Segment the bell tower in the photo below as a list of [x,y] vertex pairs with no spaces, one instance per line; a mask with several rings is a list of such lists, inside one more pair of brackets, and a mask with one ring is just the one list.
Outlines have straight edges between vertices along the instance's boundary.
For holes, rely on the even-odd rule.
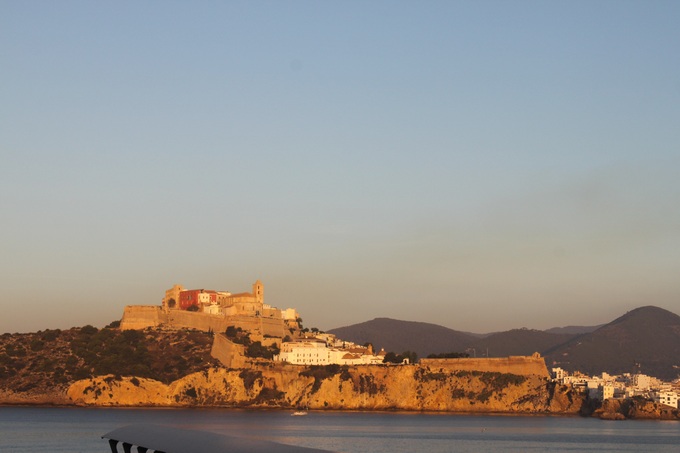
[[252,292],[255,299],[257,303],[262,304],[263,304],[264,300],[264,287],[261,281],[257,280],[253,285],[253,290]]

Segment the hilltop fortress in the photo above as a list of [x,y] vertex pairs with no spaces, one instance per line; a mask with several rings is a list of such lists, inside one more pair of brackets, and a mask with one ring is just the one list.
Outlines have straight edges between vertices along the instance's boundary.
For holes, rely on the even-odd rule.
[[[374,353],[371,345],[363,346],[338,339],[333,335],[320,332],[307,333],[307,329],[302,329],[297,311],[292,308],[282,310],[264,303],[264,285],[258,279],[252,286],[252,292],[235,293],[202,289],[186,289],[178,284],[167,290],[160,306],[126,306],[120,326],[122,330],[141,329],[152,327],[174,329],[191,328],[216,333],[211,354],[228,368],[240,368],[254,365],[258,361],[247,357],[244,346],[224,333],[230,328],[233,335],[239,329],[247,334],[252,341],[257,341],[266,347],[274,346],[281,351],[273,357],[274,362],[290,366],[328,365],[333,364],[359,366],[382,364],[386,351]],[[536,376],[547,379],[549,374],[543,358],[538,353],[530,357],[435,359],[421,359],[417,367],[432,372],[478,372],[509,373],[522,376]]]
[[264,303],[264,285],[258,279],[252,286],[252,293],[245,292],[233,294],[227,291],[220,291],[201,289],[188,290],[178,284],[167,290],[160,306],[141,305],[125,307],[120,326],[121,330],[142,329],[149,327],[192,328],[205,331],[224,332],[229,325],[248,331],[254,340],[260,340],[266,337],[284,338],[289,330],[298,328],[298,315],[296,310],[292,308],[282,310]]
[[[35,356],[30,369],[37,369],[40,352],[33,350],[31,344],[44,344],[57,357],[70,357],[68,374],[62,367],[42,372],[37,390],[28,390],[23,378],[7,372],[0,373],[0,404],[51,403],[102,406],[149,406],[308,407],[312,409],[426,410],[437,411],[533,413],[575,413],[582,406],[583,397],[571,395],[570,387],[551,384],[544,359],[537,354],[530,357],[423,359],[415,363],[393,363],[384,350],[375,352],[370,343],[359,345],[318,330],[303,328],[296,309],[281,310],[265,303],[263,283],[258,280],[252,286],[252,291],[239,293],[201,289],[189,289],[177,284],[166,291],[160,305],[126,306],[117,333],[112,326],[98,331],[93,327],[63,334],[59,344],[38,333],[32,341],[19,336],[5,347],[0,341],[0,352],[17,354],[19,342]],[[170,382],[163,381],[168,369],[181,376]],[[151,363],[134,363],[138,351],[148,351],[137,359]],[[132,334],[129,330],[148,329],[143,334]],[[130,355],[133,363],[120,355],[120,350]],[[12,386],[1,388],[11,375]],[[0,366],[0,372],[10,367]]]

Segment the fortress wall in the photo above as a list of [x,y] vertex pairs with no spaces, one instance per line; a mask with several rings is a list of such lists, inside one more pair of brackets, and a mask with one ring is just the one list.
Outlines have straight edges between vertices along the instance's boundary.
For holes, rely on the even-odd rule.
[[420,359],[420,365],[427,368],[432,371],[446,370],[449,371],[470,371],[491,372],[508,373],[527,376],[531,375],[535,375],[548,378],[549,374],[546,366],[545,361],[542,357],[537,355],[533,356],[513,356],[502,358],[468,358],[446,359]]
[[225,332],[227,326],[232,324],[224,316],[205,313],[185,311],[183,310],[171,310],[168,315],[168,324],[175,328],[191,328],[204,331]]
[[213,345],[211,351],[211,356],[219,360],[226,368],[239,368],[245,366],[245,358],[243,346],[235,344],[227,339],[226,335],[219,333],[214,335]]
[[126,306],[122,317],[120,326],[121,330],[126,330],[143,329],[149,327],[156,327],[165,321],[165,317],[160,306]]
[[224,333],[227,327],[233,325],[251,333],[254,341],[260,340],[266,335],[271,337],[284,338],[285,331],[283,319],[258,317],[246,315],[227,316],[181,310],[170,310],[166,312],[159,306],[126,306],[120,326],[122,330],[142,329],[164,325],[170,328],[188,328],[219,333]]
[[284,330],[283,325],[283,319],[265,318],[244,315],[228,316],[216,315],[204,313],[179,310],[171,310],[168,316],[168,322],[172,327],[179,328],[192,328],[205,331],[211,330],[217,333],[221,333],[225,332],[227,327],[232,325],[252,333],[255,338],[258,334],[267,335],[282,338]]
[[228,320],[227,325],[233,325],[247,331],[253,333],[252,338],[253,340],[257,340],[257,334],[264,336],[264,335],[281,338],[284,336],[284,321],[281,319],[249,316],[245,315],[235,315],[227,318]]
[[270,318],[261,318],[262,322],[262,334],[274,337],[283,338],[285,330],[284,329],[284,324],[282,319]]
[[253,333],[260,333],[261,325],[260,318],[252,316],[242,315],[235,315],[227,317],[228,325],[232,325],[236,327],[239,327],[245,331]]

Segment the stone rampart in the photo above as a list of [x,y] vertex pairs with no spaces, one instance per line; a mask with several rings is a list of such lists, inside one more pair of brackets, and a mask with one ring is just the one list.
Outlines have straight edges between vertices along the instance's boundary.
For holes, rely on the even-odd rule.
[[219,333],[214,335],[213,345],[211,351],[211,356],[217,359],[227,368],[240,368],[244,366],[246,362],[244,351],[244,347],[242,345],[238,345],[230,341],[224,334]]
[[228,326],[233,324],[223,316],[197,312],[193,312],[182,310],[170,310],[168,314],[168,325],[175,328],[191,328],[204,331],[224,332]]
[[463,358],[421,359],[419,362],[420,366],[425,367],[432,371],[446,370],[447,371],[470,371],[491,372],[508,373],[518,375],[528,376],[532,375],[549,378],[549,374],[545,362],[544,358],[537,354],[531,356],[513,356],[501,358]]
[[170,310],[166,312],[159,306],[126,306],[121,323],[121,330],[145,329],[143,328],[163,326],[170,328],[186,328],[223,333],[228,326],[235,326],[251,333],[253,341],[259,341],[265,337],[274,337],[281,338],[285,336],[284,320],[279,318],[272,318],[242,315],[227,316],[181,310]]
[[283,319],[271,318],[261,318],[262,322],[262,334],[266,336],[282,338],[285,336],[284,323]]
[[122,317],[120,326],[121,330],[133,330],[159,326],[167,321],[166,317],[160,306],[146,306],[126,306]]

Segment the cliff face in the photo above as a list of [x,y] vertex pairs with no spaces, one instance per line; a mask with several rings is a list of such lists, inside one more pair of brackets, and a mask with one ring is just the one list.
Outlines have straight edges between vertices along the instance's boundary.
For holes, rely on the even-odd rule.
[[486,372],[433,372],[417,366],[376,366],[303,368],[288,366],[269,366],[263,365],[239,370],[216,368],[191,374],[168,385],[150,379],[101,377],[77,381],[68,389],[67,396],[74,404],[105,406],[192,406],[196,405],[272,407],[291,408],[304,406],[313,409],[395,410],[417,410],[471,412],[548,413],[577,413],[583,401],[565,388],[556,388],[539,377]]
[[645,400],[632,398],[624,400],[608,400],[596,407],[591,409],[592,415],[600,418],[617,420],[629,418],[638,419],[671,420],[680,420],[680,409],[679,409]]

